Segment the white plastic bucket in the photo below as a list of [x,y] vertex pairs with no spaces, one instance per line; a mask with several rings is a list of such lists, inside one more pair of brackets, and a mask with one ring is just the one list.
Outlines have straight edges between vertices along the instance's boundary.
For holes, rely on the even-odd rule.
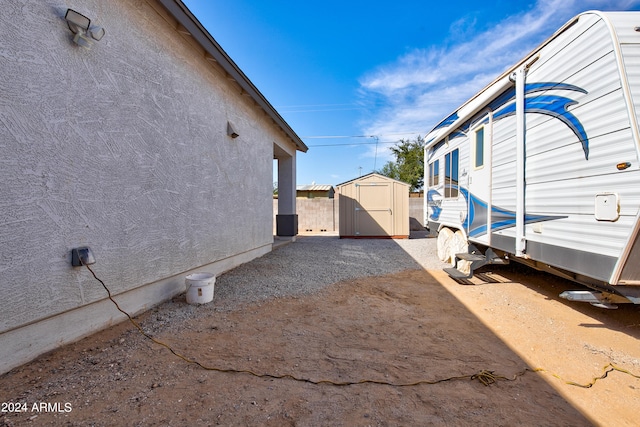
[[215,276],[209,273],[195,273],[187,276],[185,280],[187,290],[186,293],[186,301],[190,304],[204,304],[212,301],[214,292]]

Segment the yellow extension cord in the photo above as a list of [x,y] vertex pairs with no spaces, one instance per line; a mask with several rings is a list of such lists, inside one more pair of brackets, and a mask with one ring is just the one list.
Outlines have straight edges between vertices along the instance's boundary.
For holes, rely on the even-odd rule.
[[318,385],[324,384],[336,386],[348,386],[360,384],[370,384],[387,385],[397,387],[410,387],[425,384],[435,384],[449,381],[466,379],[477,380],[484,385],[488,386],[498,381],[514,381],[528,372],[544,372],[549,374],[568,385],[584,388],[590,388],[599,380],[606,378],[610,372],[617,371],[629,375],[640,380],[640,376],[610,363],[603,367],[603,373],[598,377],[593,378],[591,382],[583,384],[565,380],[559,375],[543,368],[525,368],[510,378],[496,374],[492,371],[483,370],[475,374],[449,377],[437,380],[423,380],[407,383],[396,383],[384,381],[363,379],[358,381],[348,381],[340,382],[329,380],[315,380],[296,377],[290,374],[277,375],[265,373],[260,374],[250,370],[226,369],[208,366],[187,357],[175,351],[170,345],[158,340],[144,331],[140,325],[125,311],[114,300],[110,291],[103,281],[99,279],[89,265],[84,264],[106,291],[109,298],[120,312],[124,314],[143,336],[157,344],[166,348],[173,354],[187,363],[196,365],[205,370],[227,373],[239,373],[248,374],[259,378],[286,379]]

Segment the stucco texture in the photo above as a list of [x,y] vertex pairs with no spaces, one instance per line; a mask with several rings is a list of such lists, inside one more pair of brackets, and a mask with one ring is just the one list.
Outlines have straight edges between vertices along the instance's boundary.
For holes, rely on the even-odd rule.
[[[0,289],[0,333],[106,297],[84,269],[70,267],[70,249],[84,245],[92,247],[100,274],[116,294],[272,243],[272,193],[273,143],[282,136],[261,110],[205,58],[204,53],[146,1],[85,1],[72,6],[106,29],[106,35],[88,51],[75,45],[64,18],[66,7],[59,2],[9,0],[0,16],[0,163]],[[240,136],[234,140],[226,135],[227,120],[232,120]]]

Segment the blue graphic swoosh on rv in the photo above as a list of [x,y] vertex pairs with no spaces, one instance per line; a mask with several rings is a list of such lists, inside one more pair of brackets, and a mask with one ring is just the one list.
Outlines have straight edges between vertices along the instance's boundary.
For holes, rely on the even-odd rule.
[[[488,233],[487,221],[488,211],[488,203],[472,194],[466,188],[451,184],[446,186],[453,190],[458,189],[463,196],[467,201],[468,213],[462,225],[469,237],[478,237]],[[494,206],[491,206],[491,231],[496,231],[516,226],[516,212]],[[434,221],[438,221],[442,210],[440,203],[442,199],[435,201],[435,196],[443,197],[438,191],[432,189],[427,192],[427,196],[428,206],[431,210],[430,219]],[[525,215],[525,224],[566,218],[566,216],[536,215]]]
[[430,218],[435,221],[438,221],[442,210],[441,206],[438,205],[433,196],[440,195],[437,190],[429,190],[427,193],[427,198],[428,206],[432,211]]
[[[462,225],[467,231],[468,237],[477,237],[488,233],[487,220],[489,206],[487,202],[477,197],[471,193],[464,187],[459,187],[459,190],[467,201],[468,209],[468,213]],[[491,231],[496,231],[516,226],[516,212],[494,206],[491,206]],[[526,214],[524,222],[528,224],[539,222],[566,218],[566,216],[536,215]]]
[[[566,109],[570,106],[577,104],[577,101],[562,96],[546,94],[525,98],[525,113],[535,113],[548,115],[561,121],[572,130],[572,131],[578,138],[582,146],[586,158],[588,161],[589,151],[589,143],[587,134],[580,120],[573,114]],[[493,102],[491,107],[496,108],[505,105],[494,113],[494,120],[498,120],[515,114],[515,102],[509,103],[515,99],[515,89],[512,88]],[[533,83],[525,85],[525,95],[529,95],[533,93],[554,90],[563,90],[579,92],[587,94],[586,90],[570,84],[547,82]]]

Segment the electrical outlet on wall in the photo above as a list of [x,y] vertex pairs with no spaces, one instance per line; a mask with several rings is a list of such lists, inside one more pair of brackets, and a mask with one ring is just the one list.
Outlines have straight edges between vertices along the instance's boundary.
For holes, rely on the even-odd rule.
[[80,248],[76,248],[72,249],[72,266],[76,267],[86,265],[90,265],[96,263],[95,258],[90,248],[88,247],[82,247]]

